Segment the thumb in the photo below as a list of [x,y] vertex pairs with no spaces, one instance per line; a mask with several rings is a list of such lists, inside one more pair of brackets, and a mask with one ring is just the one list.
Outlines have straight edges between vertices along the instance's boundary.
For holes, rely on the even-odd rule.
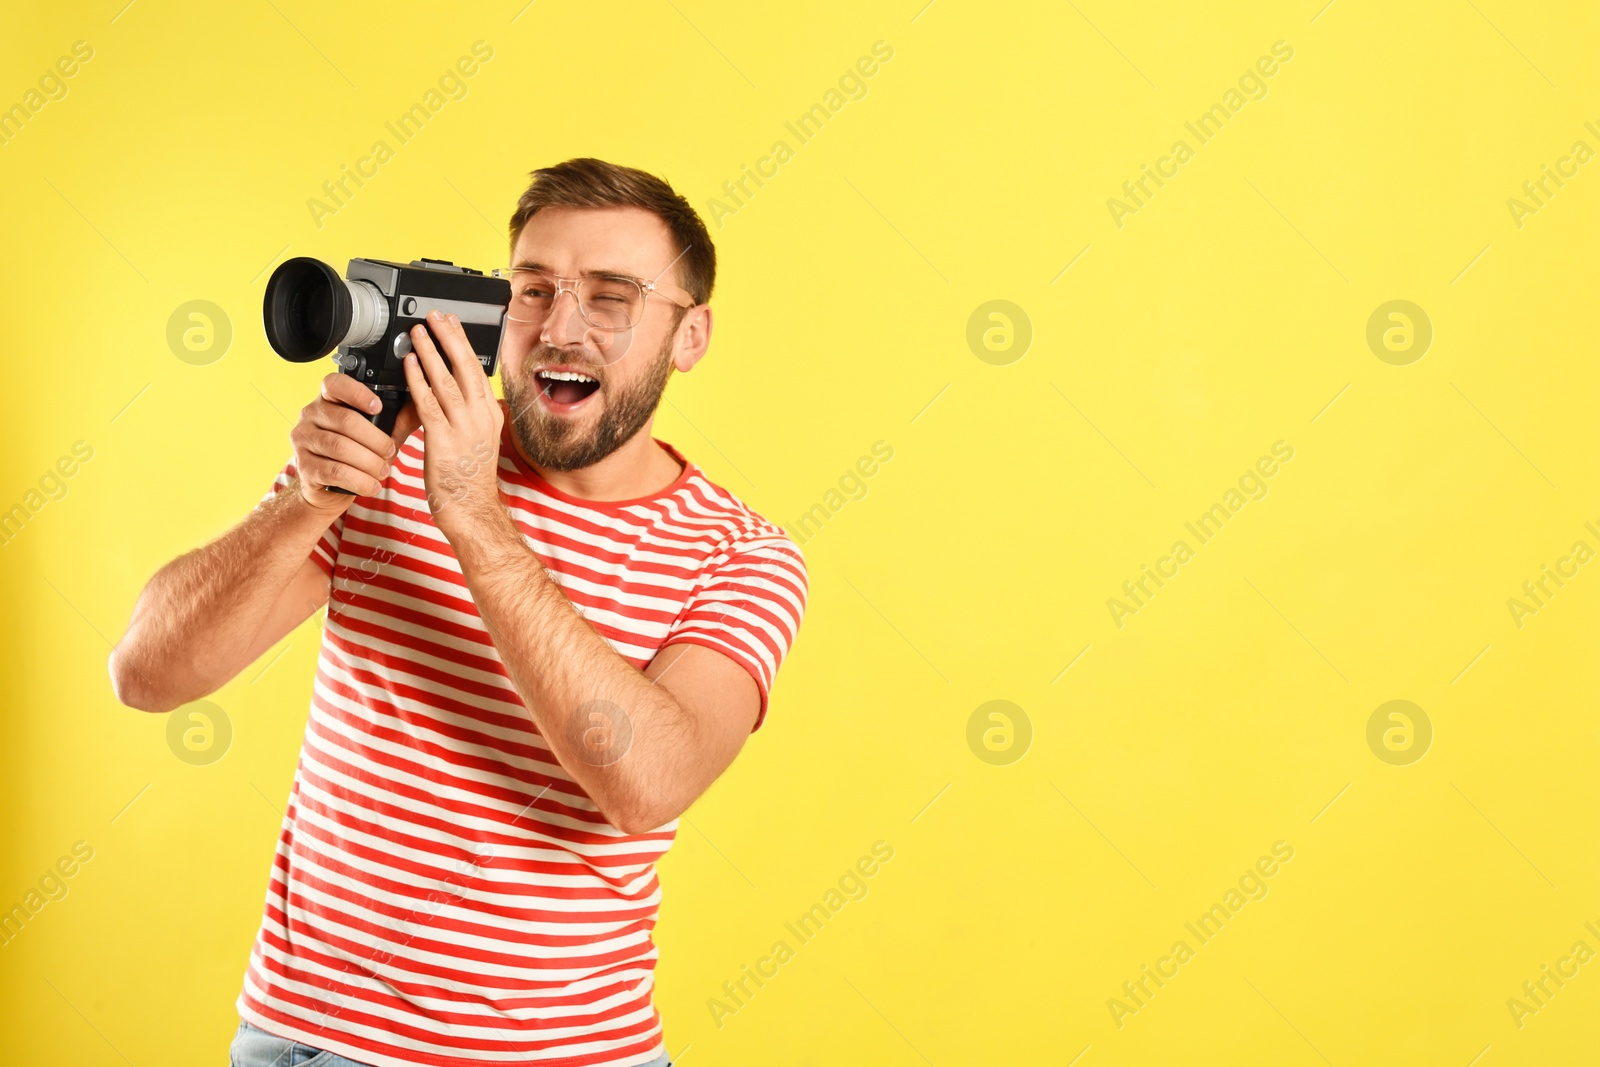
[[417,411],[414,400],[408,400],[397,416],[396,422],[391,437],[398,448],[404,445],[409,438],[421,424],[420,416]]

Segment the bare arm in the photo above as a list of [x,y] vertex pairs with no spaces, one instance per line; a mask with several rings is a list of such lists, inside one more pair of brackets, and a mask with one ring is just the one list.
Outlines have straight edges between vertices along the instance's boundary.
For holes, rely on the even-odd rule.
[[429,319],[450,351],[454,375],[446,368],[426,329],[413,328],[414,354],[406,358],[406,379],[426,433],[424,472],[430,511],[454,550],[472,598],[513,685],[551,751],[612,826],[627,834],[642,834],[676,819],[730,765],[754,726],[761,704],[760,688],[752,675],[727,655],[690,643],[663,648],[644,674],[619,655],[577,611],[522,536],[500,498],[495,461],[504,415],[458,324]]
[[755,724],[761,697],[753,676],[729,657],[698,645],[676,644],[662,649],[644,673],[631,666],[583,619],[522,538],[503,506],[496,511],[452,504],[455,516],[441,526],[455,549],[473,599],[512,682],[553,754],[613,826],[629,834],[644,833],[680,816],[732,763]]
[[[127,632],[112,652],[108,666],[116,696],[124,705],[151,712],[168,711],[218,690],[329,599],[330,579],[311,555],[313,547],[355,498],[326,489],[335,484],[368,495],[377,493],[395,450],[395,442],[355,411],[377,401],[374,393],[351,377],[334,373],[323,380],[320,396],[304,409],[291,435],[299,479],[264,502],[223,536],[168,563],[155,574],[138,598]],[[409,409],[394,430],[399,441],[417,424]]]
[[330,581],[310,552],[339,513],[313,509],[294,485],[265,502],[223,536],[166,564],[148,583],[138,599],[127,633],[112,652],[109,666],[115,692],[121,703],[144,711],[163,712],[216,691],[328,600]]

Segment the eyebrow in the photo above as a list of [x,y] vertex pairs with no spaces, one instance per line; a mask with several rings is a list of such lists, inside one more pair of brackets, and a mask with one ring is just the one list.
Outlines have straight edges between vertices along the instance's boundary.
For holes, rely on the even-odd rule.
[[[597,277],[631,281],[636,280],[637,276],[625,271],[613,269],[598,269],[592,268],[579,271],[579,277]],[[547,266],[536,262],[522,262],[513,264],[513,270],[534,270],[552,274],[557,273]]]

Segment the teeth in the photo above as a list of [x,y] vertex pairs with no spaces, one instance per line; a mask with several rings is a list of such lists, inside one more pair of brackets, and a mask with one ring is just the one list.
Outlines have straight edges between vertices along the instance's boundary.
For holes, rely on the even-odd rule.
[[594,377],[574,372],[544,370],[539,372],[540,376],[552,380],[586,382],[598,382]]

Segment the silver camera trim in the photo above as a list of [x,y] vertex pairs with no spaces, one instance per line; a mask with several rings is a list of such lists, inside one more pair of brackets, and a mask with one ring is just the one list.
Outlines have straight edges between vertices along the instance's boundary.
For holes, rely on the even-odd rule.
[[346,278],[344,283],[351,297],[351,322],[342,346],[353,348],[367,347],[381,339],[389,323],[390,316],[387,300],[370,281],[354,280]]

